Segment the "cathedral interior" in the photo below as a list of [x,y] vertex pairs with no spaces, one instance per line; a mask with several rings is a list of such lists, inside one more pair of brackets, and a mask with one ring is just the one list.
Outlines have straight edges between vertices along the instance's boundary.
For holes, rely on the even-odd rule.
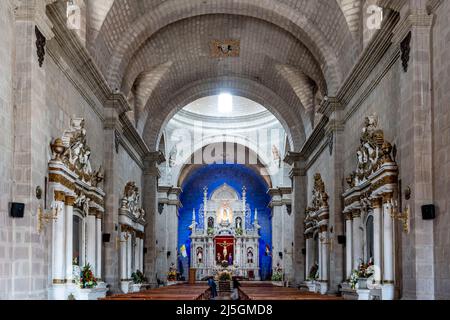
[[288,294],[356,300],[450,300],[450,89],[450,0],[1,0],[0,5],[0,127],[0,300],[95,300],[163,292],[167,299],[179,285],[190,294],[206,295],[208,278],[220,282],[219,291],[227,291],[223,283],[234,278],[242,282],[241,295],[252,300],[270,286],[275,298]]

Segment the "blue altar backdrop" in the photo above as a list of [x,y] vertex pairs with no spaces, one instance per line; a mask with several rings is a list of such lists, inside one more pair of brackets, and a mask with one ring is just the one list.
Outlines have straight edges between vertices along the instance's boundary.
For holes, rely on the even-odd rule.
[[179,211],[178,248],[179,252],[182,245],[186,246],[188,257],[183,259],[181,256],[178,266],[183,268],[183,275],[187,278],[189,265],[190,249],[190,231],[189,227],[192,221],[192,210],[196,210],[198,221],[198,212],[203,200],[203,189],[206,185],[208,189],[208,197],[219,187],[225,183],[232,187],[242,196],[242,188],[244,185],[247,189],[247,202],[250,206],[252,213],[252,221],[253,223],[255,209],[258,209],[258,219],[261,226],[260,233],[259,255],[260,259],[261,277],[262,280],[271,280],[272,260],[270,256],[266,255],[266,246],[272,249],[272,237],[271,210],[268,206],[270,202],[270,197],[267,193],[269,187],[261,176],[251,169],[244,165],[234,164],[215,164],[202,167],[194,171],[185,181],[181,187],[183,191],[179,197],[183,206]]

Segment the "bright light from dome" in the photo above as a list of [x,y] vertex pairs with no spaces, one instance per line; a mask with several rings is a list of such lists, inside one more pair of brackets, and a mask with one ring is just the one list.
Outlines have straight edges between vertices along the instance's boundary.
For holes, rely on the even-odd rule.
[[231,94],[225,93],[223,93],[219,95],[218,104],[218,109],[220,113],[231,113],[233,110],[233,99]]

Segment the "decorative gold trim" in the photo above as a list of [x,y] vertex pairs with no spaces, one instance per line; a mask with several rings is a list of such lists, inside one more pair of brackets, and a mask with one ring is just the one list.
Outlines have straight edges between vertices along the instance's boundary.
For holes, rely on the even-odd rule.
[[387,193],[383,194],[383,204],[390,203],[392,201],[393,197],[393,193],[391,192],[392,193]]
[[73,207],[76,199],[74,196],[66,196],[65,203],[66,206],[70,206]]
[[375,199],[371,199],[371,204],[374,209],[377,208],[381,208],[382,206],[382,198],[373,198]]
[[66,196],[64,192],[60,191],[55,191],[54,194],[54,200],[60,202],[64,202],[65,204],[66,200]]
[[67,283],[67,280],[55,279],[54,278],[52,282],[53,284],[57,284],[59,285]]

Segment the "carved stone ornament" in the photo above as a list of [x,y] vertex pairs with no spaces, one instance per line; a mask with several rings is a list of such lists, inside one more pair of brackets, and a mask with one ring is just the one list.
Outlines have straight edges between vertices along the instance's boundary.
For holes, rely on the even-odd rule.
[[97,171],[93,170],[90,162],[91,150],[87,144],[85,122],[83,118],[75,118],[70,121],[70,128],[64,132],[63,136],[54,140],[50,145],[52,152],[52,161],[62,162],[65,166],[78,175],[80,179],[94,187],[99,187],[104,179],[104,171],[101,166]]
[[[310,234],[322,227],[326,228],[327,224],[326,222],[324,225],[322,220],[328,220],[328,212],[327,214],[329,197],[325,190],[325,185],[320,174],[316,173],[314,177],[314,187],[312,193],[312,199],[311,204],[305,211],[306,217],[304,222],[305,226],[305,234]],[[319,211],[323,213],[319,217]]]
[[43,65],[45,54],[45,50],[46,40],[45,36],[41,33],[37,26],[35,27],[36,41],[36,45],[38,59],[39,65],[41,68]]
[[213,40],[210,44],[211,52],[211,56],[216,58],[231,57],[239,57],[240,55],[240,41],[238,40],[225,40],[221,41],[217,40]]
[[385,140],[383,131],[378,129],[378,120],[376,116],[370,116],[365,119],[364,126],[360,140],[360,145],[356,153],[357,167],[355,171],[346,179],[348,186],[352,188],[366,181],[371,174],[375,172],[385,163],[393,162],[392,157],[393,148],[391,144]]
[[402,64],[404,72],[406,72],[408,71],[410,56],[411,47],[410,46],[412,34],[409,32],[405,39],[401,42],[401,56]]
[[333,154],[333,149],[334,135],[332,131],[328,136],[328,144],[330,156]]
[[125,187],[123,197],[121,201],[121,209],[127,211],[138,220],[144,220],[145,215],[145,211],[140,207],[140,196],[139,189],[134,182],[128,182]]

